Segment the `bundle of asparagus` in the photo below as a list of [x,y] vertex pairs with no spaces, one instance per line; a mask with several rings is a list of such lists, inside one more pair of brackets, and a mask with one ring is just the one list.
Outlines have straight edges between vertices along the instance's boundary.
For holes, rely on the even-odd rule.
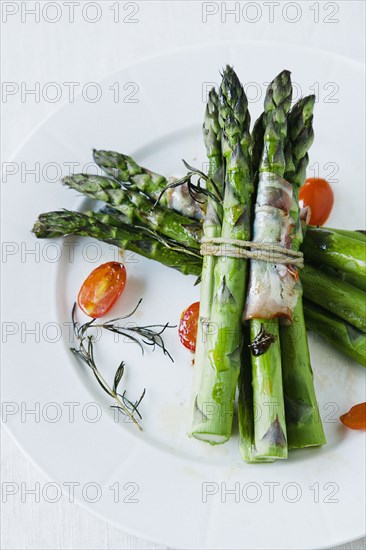
[[[39,238],[54,238],[72,235],[89,237],[114,245],[119,248],[128,250],[177,270],[186,275],[200,276],[202,269],[202,258],[197,250],[191,250],[170,239],[164,239],[159,233],[151,231],[148,227],[134,227],[116,211],[103,209],[99,212],[87,212],[83,213],[65,210],[46,213],[40,215],[33,228],[34,234]],[[336,301],[340,276],[329,275],[322,270],[329,268],[321,259],[321,269],[316,268],[316,275],[327,281],[313,295],[313,301],[307,300],[306,287],[304,289],[304,310],[306,326],[317,333],[317,338],[331,345],[366,367],[366,334],[348,322],[331,313]],[[353,315],[354,292],[356,288],[351,285],[350,292],[351,299],[343,310],[346,317],[352,321]],[[348,237],[354,241],[359,241],[359,232],[353,230]],[[366,293],[361,294],[361,301],[356,289],[358,305],[365,303]],[[324,307],[317,306],[320,301],[324,303]],[[303,280],[305,274],[301,273],[299,277]],[[366,253],[365,243],[363,244],[365,257]],[[347,251],[339,250],[341,255]],[[311,231],[317,231],[316,227]],[[342,230],[330,230],[338,232]],[[323,253],[319,252],[321,258]]]
[[[88,236],[131,250],[188,274],[201,275],[201,294],[192,401],[191,435],[214,444],[226,442],[231,433],[236,385],[240,371],[239,396],[239,420],[242,456],[249,461],[270,461],[287,456],[287,448],[322,445],[325,441],[316,401],[305,324],[333,345],[366,366],[366,239],[364,233],[329,229],[307,228],[304,238],[298,203],[298,188],[304,182],[309,148],[313,140],[312,115],[314,100],[312,96],[300,100],[290,111],[291,97],[290,73],[284,71],[269,85],[265,98],[264,111],[249,135],[250,116],[244,91],[234,71],[226,66],[218,95],[213,89],[209,95],[204,122],[204,137],[209,163],[206,200],[195,201],[187,182],[161,195],[170,180],[140,166],[130,157],[109,151],[94,151],[94,159],[107,176],[75,175],[64,179],[65,185],[91,198],[105,202],[108,206],[97,212],[82,213],[62,211],[41,214],[33,229],[38,238],[53,237],[71,234]],[[250,326],[242,329],[241,320],[246,292],[246,259],[199,254],[201,238],[250,241],[252,222],[254,226],[253,240],[257,243],[275,243],[296,252],[302,244],[306,264],[299,277],[293,266],[255,260],[251,262],[251,275],[245,313]],[[255,214],[251,221],[254,188],[258,186]],[[278,322],[278,317],[286,317],[292,322],[287,325]],[[306,299],[302,307],[302,291]]]

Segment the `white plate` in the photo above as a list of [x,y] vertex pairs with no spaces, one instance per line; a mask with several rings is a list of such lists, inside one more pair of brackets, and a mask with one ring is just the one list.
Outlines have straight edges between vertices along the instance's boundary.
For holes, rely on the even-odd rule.
[[[98,346],[98,358],[110,378],[121,358],[127,363],[126,384],[132,397],[144,387],[148,390],[142,407],[144,432],[140,433],[129,425],[115,422],[107,401],[88,372],[70,355],[69,314],[79,286],[93,267],[115,255],[109,246],[99,248],[103,256],[92,262],[97,250],[88,240],[37,241],[29,231],[38,214],[49,210],[85,207],[83,200],[56,182],[35,181],[31,175],[23,179],[24,170],[38,162],[50,180],[58,175],[49,163],[59,163],[63,174],[68,173],[67,162],[79,162],[78,170],[91,159],[92,147],[119,150],[133,155],[143,164],[168,175],[183,172],[181,157],[199,167],[205,159],[200,129],[204,107],[202,92],[219,79],[219,70],[227,63],[233,64],[249,93],[253,118],[260,113],[265,84],[284,68],[290,68],[304,95],[318,89],[320,98],[315,111],[316,140],[311,152],[311,165],[325,177],[339,180],[333,183],[336,204],[328,225],[349,228],[365,227],[364,197],[363,73],[361,65],[322,52],[272,44],[247,43],[194,48],[146,61],[112,75],[102,83],[103,96],[100,102],[91,104],[81,98],[65,106],[38,128],[16,155],[19,172],[3,182],[3,238],[5,245],[3,292],[4,304],[2,394],[6,412],[6,425],[33,462],[66,490],[66,482],[77,482],[75,498],[93,512],[129,532],[168,545],[184,548],[315,548],[335,545],[364,535],[364,496],[365,434],[343,429],[338,420],[339,414],[365,399],[364,370],[326,345],[310,339],[315,381],[328,444],[323,448],[291,453],[289,460],[275,464],[248,465],[240,461],[236,434],[228,444],[214,448],[186,437],[187,400],[192,376],[191,355],[179,345],[175,329],[166,334],[166,345],[176,359],[174,365],[157,350],[143,358],[135,346],[103,337]],[[141,296],[144,302],[133,319],[140,323],[177,323],[181,310],[199,297],[193,279],[136,256],[127,261],[128,279],[126,291],[113,313],[127,313]],[[137,82],[139,103],[113,102],[112,92],[107,89],[118,81],[124,94],[123,84]],[[94,493],[89,481],[100,485],[101,497],[92,503]],[[25,415],[24,407],[33,408],[39,406],[40,416]],[[76,403],[74,421],[69,420],[70,403]],[[121,484],[119,499],[110,487]],[[76,244],[74,258],[70,256],[71,244]],[[96,422],[89,421],[96,412],[101,416]],[[40,336],[26,332],[35,327]]]

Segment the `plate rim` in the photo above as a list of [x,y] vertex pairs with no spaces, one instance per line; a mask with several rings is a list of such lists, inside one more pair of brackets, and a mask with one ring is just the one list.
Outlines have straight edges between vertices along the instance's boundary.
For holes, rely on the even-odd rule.
[[[229,48],[233,46],[246,45],[250,43],[254,44],[258,41],[235,41],[223,43],[219,41],[211,42],[200,45],[195,44],[181,48],[176,48],[168,52],[162,52],[144,57],[135,62],[124,65],[115,71],[103,76],[98,82],[102,82],[114,75],[132,68],[163,58],[170,57],[196,50],[208,49],[217,46]],[[53,111],[37,124],[32,131],[28,134],[10,157],[10,161],[16,159],[24,148],[37,132],[64,108],[67,108],[68,104],[61,104]],[[83,508],[119,529],[123,529],[137,537],[142,537],[151,540],[150,537],[143,532],[139,532],[134,529],[123,524],[119,524],[107,516],[93,509],[85,502],[77,497],[75,497],[75,501]],[[48,480],[52,478],[43,467],[38,464],[23,445],[11,428],[10,424],[2,423],[6,430],[18,447],[30,461]],[[364,66],[361,62],[339,54],[335,54],[326,50],[321,50],[306,46],[298,46],[290,44],[293,49],[313,51],[316,52],[322,51],[327,55],[338,58],[343,58],[347,63],[351,63],[364,70]],[[343,544],[353,540],[357,540],[357,538],[348,538],[336,544]],[[267,44],[274,44],[283,46],[287,43],[279,43],[275,41],[268,41]],[[154,539],[159,544],[166,545],[167,541],[163,539],[160,540]],[[322,545],[317,548],[327,548],[327,545]],[[76,99],[82,94],[77,94]],[[260,42],[262,46],[266,42]],[[172,544],[176,546],[176,541]]]

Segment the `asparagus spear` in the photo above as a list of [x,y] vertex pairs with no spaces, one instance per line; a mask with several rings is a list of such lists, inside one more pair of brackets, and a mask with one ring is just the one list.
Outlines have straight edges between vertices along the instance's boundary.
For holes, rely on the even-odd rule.
[[[318,266],[327,273],[334,276],[339,278],[359,288],[364,291],[366,291],[366,277],[361,278],[358,276],[355,277],[353,274],[347,273],[343,271],[332,268],[328,266],[320,265],[322,266]],[[339,234],[359,241],[365,244],[366,242],[366,232],[362,230],[355,230],[357,231],[347,230],[334,229],[332,230]]]
[[[283,72],[271,83],[267,90],[265,100],[265,110],[255,122],[252,133],[252,140],[250,152],[251,156],[251,165],[255,186],[257,186],[259,177],[261,159],[262,157],[266,123],[271,112],[276,109],[277,102],[283,104],[284,111],[289,111],[291,100],[291,93],[286,96],[281,88],[284,81],[285,85],[288,78],[288,73]],[[274,459],[259,457],[255,444],[254,421],[252,381],[252,372],[248,373],[244,361],[239,382],[239,410],[240,448],[243,459],[249,462],[260,461],[271,461]],[[243,331],[247,336],[248,343],[250,341],[250,332]],[[275,333],[277,330],[276,323],[274,327]],[[243,354],[247,357],[246,349]]]
[[[170,182],[164,177],[139,165],[132,157],[114,151],[96,150],[94,148],[93,153],[94,161],[107,175],[112,177],[131,190],[143,192],[155,202],[166,188],[174,179],[173,177]],[[202,213],[199,203],[194,200],[189,193],[187,185],[186,184],[176,188],[167,190],[160,198],[160,204],[173,209],[184,215],[189,216],[199,220],[202,218]]]
[[333,346],[347,355],[365,367],[366,367],[366,335],[345,321],[336,316],[313,303],[305,299],[303,303],[306,324],[307,328],[314,332],[314,337],[317,341],[325,342]]
[[366,293],[359,289],[345,282],[324,273],[309,265],[306,264],[300,275],[304,290],[305,297],[338,316],[363,332],[366,332]]
[[[201,279],[199,320],[196,344],[194,377],[191,393],[191,401],[190,408],[191,412],[190,425],[188,429],[189,435],[197,436],[197,432],[209,429],[207,424],[208,412],[206,402],[202,403],[200,410],[198,402],[198,395],[202,388],[205,371],[205,363],[207,359],[207,335],[209,327],[214,280],[214,268],[216,261],[216,257],[207,255],[203,259]],[[209,94],[204,117],[203,133],[206,150],[209,161],[209,177],[213,179],[221,196],[223,193],[223,187],[221,141],[221,128],[219,122],[219,99],[214,87]],[[204,218],[203,228],[204,236],[208,238],[220,237],[222,217],[222,205],[215,201],[212,196],[208,197],[206,214]],[[208,191],[215,191],[209,179],[208,184]],[[201,428],[197,428],[198,424]]]
[[106,174],[114,178],[121,183],[128,183],[129,188],[141,191],[156,201],[160,194],[166,187],[168,182],[165,177],[144,168],[137,164],[132,157],[113,151],[98,150],[94,149],[93,154],[94,160],[99,167],[103,169]]
[[[253,261],[251,265],[250,289],[248,295],[246,307],[246,318],[250,318],[250,335],[252,344],[262,334],[269,334],[273,338],[268,350],[258,356],[252,355],[252,369],[253,403],[258,414],[254,425],[256,457],[260,459],[287,458],[287,445],[281,367],[281,355],[277,319],[255,318],[255,295],[261,292],[262,272],[271,278],[274,266],[263,262]],[[284,70],[271,84],[266,95],[264,120],[265,124],[263,151],[259,171],[282,177],[286,168],[284,149],[287,132],[286,116],[290,108],[292,92],[290,73]],[[278,243],[278,238],[283,236],[280,220],[282,216],[281,201],[284,197],[286,190],[278,188],[276,195],[267,180],[259,181],[257,204],[271,205],[277,222],[270,224],[263,219],[261,224],[257,211],[254,222],[254,241]],[[279,314],[269,304],[270,314],[275,317]],[[240,447],[245,450],[243,442]],[[250,302],[254,297],[254,302]]]
[[198,276],[201,272],[201,261],[196,252],[179,246],[168,240],[160,241],[157,236],[153,237],[151,230],[140,228],[134,229],[124,223],[119,216],[114,216],[110,214],[92,212],[82,213],[65,210],[41,214],[33,227],[33,231],[38,238],[52,238],[70,235],[77,235],[91,237],[116,246],[123,249],[127,249],[148,258],[156,260],[165,265],[176,269],[185,274],[192,274]]
[[[293,322],[288,326],[280,326],[281,355],[286,418],[287,435],[289,448],[296,448],[325,444],[325,438],[315,393],[309,350],[302,305],[302,288],[299,280],[299,297],[294,311]],[[298,197],[299,187],[304,183],[306,167],[308,163],[308,151],[313,141],[313,133],[312,122],[315,97],[309,96],[298,101],[291,111],[288,118],[289,132],[288,152],[285,177],[293,185],[293,198],[291,210],[291,216],[295,223],[292,241],[292,248],[297,251],[302,241],[302,230],[299,212]]]
[[[314,266],[318,270],[343,281],[365,292],[366,292],[366,277],[362,277],[361,280],[358,276],[355,281],[354,276],[341,270],[336,269],[326,264],[322,264]],[[315,265],[310,262],[307,263],[310,265]]]
[[360,288],[364,288],[366,273],[366,245],[361,241],[341,234],[331,229],[323,228],[315,228],[309,227],[306,232],[302,248],[306,259],[318,264],[326,264],[351,276],[354,285]]
[[[241,452],[243,459],[249,462],[260,461],[269,461],[273,459],[258,457],[258,452],[255,446],[253,400],[252,383],[252,373],[245,369],[245,360],[244,360],[239,383],[239,412],[240,444]],[[273,98],[273,88],[277,86],[277,81],[280,81],[281,75],[269,86],[266,94],[265,103],[265,112],[261,114],[254,125],[252,133],[251,156],[252,172],[256,187],[258,183],[260,165],[263,149],[265,126],[265,121],[268,117],[269,113],[274,110],[276,104]],[[247,337],[249,343],[250,341],[250,333],[248,332]],[[243,355],[248,356],[246,348]],[[286,108],[288,110],[289,104]]]
[[[240,436],[240,442],[239,446],[242,458],[248,462],[269,462],[273,459],[258,458],[255,443],[255,433],[254,428],[255,416],[253,400],[252,377],[251,361],[250,346],[250,334],[249,327],[243,325],[243,345],[242,364],[239,377],[238,417]],[[265,128],[264,119],[265,113],[262,113],[255,122],[253,128],[251,136],[250,154],[251,162],[251,171],[255,188],[257,187],[259,176],[259,168],[263,150],[264,134]]]
[[[341,235],[358,240],[365,243],[366,241],[366,231],[362,230],[350,230],[340,229],[324,228],[330,231],[333,231],[340,234]],[[318,228],[312,228],[316,230]]]
[[99,176],[78,174],[71,176],[65,177],[62,182],[69,187],[78,191],[91,198],[103,201],[111,205],[127,217],[131,223],[142,223],[170,238],[176,240],[185,246],[199,249],[199,240],[201,229],[200,223],[173,211],[163,207],[154,205],[147,197],[140,193],[134,191],[122,189],[119,183],[110,178]]
[[[245,294],[246,262],[241,259],[222,257],[215,262],[213,291],[211,299],[210,330],[205,355],[196,357],[195,369],[199,369],[201,382],[197,393],[193,396],[195,411],[191,433],[195,437],[213,444],[222,443],[228,440],[231,434],[235,394],[240,368],[242,331],[241,330],[241,317],[244,304]],[[223,200],[223,215],[221,233],[222,238],[250,239],[250,208],[253,186],[250,171],[249,149],[250,137],[249,131],[250,119],[247,107],[247,100],[242,87],[233,69],[226,66],[220,88],[219,121],[222,128],[222,150],[225,160],[225,188]],[[204,416],[197,414],[197,410],[204,412]],[[202,278],[202,286],[206,282]]]
[[240,371],[239,382],[238,417],[240,436],[240,450],[242,459],[250,463],[261,462],[274,462],[273,458],[258,458],[257,451],[255,444],[255,432],[254,427],[257,413],[259,412],[254,410],[252,383],[252,377],[250,343],[250,338],[249,327],[244,325],[243,328],[243,354],[242,367]]
[[254,124],[251,137],[250,158],[251,156],[251,170],[252,174],[255,178],[255,187],[258,183],[259,167],[262,155],[264,138],[265,125],[264,121],[265,113],[262,113],[259,117]]

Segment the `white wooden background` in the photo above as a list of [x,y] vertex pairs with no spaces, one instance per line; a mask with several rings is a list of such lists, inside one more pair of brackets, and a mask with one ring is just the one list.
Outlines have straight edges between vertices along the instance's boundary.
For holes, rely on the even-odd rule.
[[[58,1],[62,16],[59,22],[51,24],[42,18],[38,23],[24,10],[34,8],[35,2],[0,2],[2,11],[1,36],[2,80],[6,82],[82,82],[97,81],[109,73],[146,56],[189,45],[216,41],[245,40],[271,40],[307,45],[335,52],[359,61],[364,61],[365,44],[363,36],[365,21],[365,5],[363,1],[336,1],[339,23],[324,23],[324,17],[328,12],[327,2],[298,1],[303,13],[301,20],[292,25],[276,15],[273,24],[269,20],[269,8],[262,2],[251,2],[262,7],[262,15],[259,21],[253,24],[242,21],[236,23],[233,16],[227,16],[226,24],[222,24],[219,15],[209,16],[206,23],[202,22],[202,3],[191,1],[154,2],[137,0],[139,24],[114,24],[110,8],[117,2],[99,1],[104,14],[99,22],[92,24],[80,18],[78,14],[85,1],[81,0],[75,8],[75,23],[68,22],[66,2]],[[31,499],[24,503],[12,498],[2,505],[1,520],[1,548],[5,550],[16,549],[48,549],[52,550],[77,549],[157,549],[162,547],[124,533],[62,498],[58,503],[34,503]],[[44,101],[37,103],[12,102],[2,103],[2,160],[7,161],[21,143],[40,121],[60,106]],[[16,446],[8,434],[3,429],[1,450],[2,458],[2,481],[24,482],[30,487],[36,482],[45,483],[45,479]],[[366,548],[366,538],[341,547],[361,550]],[[315,12],[309,9],[315,5],[314,9],[319,9],[319,23],[314,23]],[[221,9],[219,2],[211,2],[212,10]],[[55,14],[50,7],[48,18],[53,19]],[[282,2],[276,10],[280,11],[287,2]],[[131,9],[120,12],[124,18]],[[22,9],[25,16],[25,24],[21,20]],[[227,2],[227,8],[232,7],[235,2]]]

